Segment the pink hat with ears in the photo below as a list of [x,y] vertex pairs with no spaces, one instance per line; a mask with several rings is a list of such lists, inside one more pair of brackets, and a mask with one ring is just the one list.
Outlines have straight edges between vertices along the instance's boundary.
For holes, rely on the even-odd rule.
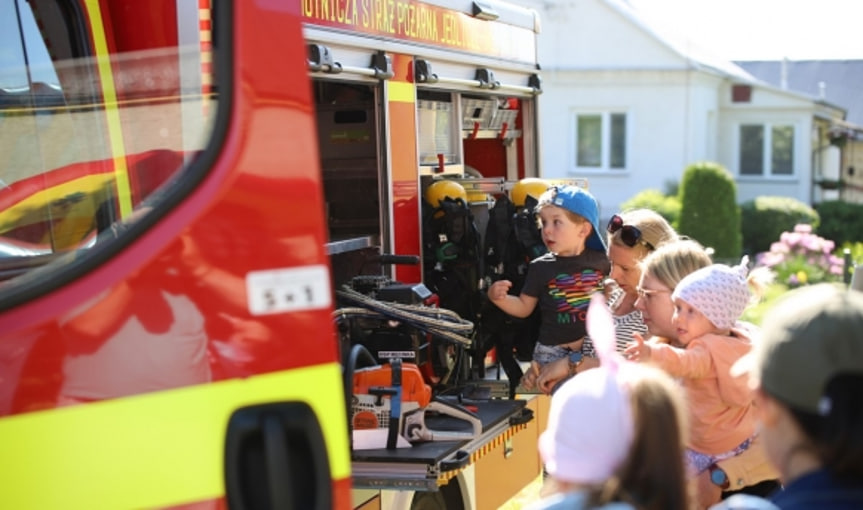
[[626,458],[634,435],[632,408],[625,374],[631,366],[615,351],[613,319],[601,295],[597,293],[592,298],[587,317],[588,332],[594,343],[602,364],[599,368],[588,370],[565,382],[552,397],[547,428],[539,438],[539,450],[547,472],[558,480],[577,483],[599,483],[609,478]]

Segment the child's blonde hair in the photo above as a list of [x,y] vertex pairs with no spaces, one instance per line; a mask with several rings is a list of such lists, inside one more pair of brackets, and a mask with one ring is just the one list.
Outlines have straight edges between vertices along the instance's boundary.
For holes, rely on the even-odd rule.
[[662,245],[640,262],[643,277],[648,275],[656,279],[667,288],[673,290],[684,277],[697,270],[710,265],[712,261],[709,254],[701,244],[691,239],[682,239]]
[[775,280],[775,275],[769,268],[762,266],[758,266],[751,270],[747,278],[747,282],[752,293],[750,304],[754,304],[760,301],[764,296],[767,289]]
[[[678,384],[666,373],[660,369],[649,365],[640,365],[630,372],[628,384],[634,424],[634,434],[628,456],[610,479],[600,487],[590,492],[587,506],[593,508],[615,501],[626,502],[642,510],[683,510],[689,508],[690,497],[686,482],[686,474],[683,460],[688,426],[685,401]],[[658,462],[658,459],[670,459],[670,462]]]

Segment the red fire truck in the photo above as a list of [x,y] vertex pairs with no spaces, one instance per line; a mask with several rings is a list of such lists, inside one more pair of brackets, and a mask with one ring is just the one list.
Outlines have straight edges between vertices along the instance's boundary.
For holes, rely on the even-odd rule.
[[0,7],[0,318],[0,508],[495,508],[540,472],[535,446],[541,420],[519,421],[525,407],[541,412],[542,402],[532,400],[513,407],[494,400],[474,404],[483,421],[481,432],[468,440],[434,442],[421,454],[352,451],[343,363],[345,351],[333,322],[337,289],[360,274],[382,275],[398,282],[421,283],[423,264],[387,266],[379,254],[422,255],[422,192],[441,179],[456,180],[467,190],[479,223],[491,200],[521,178],[538,174],[536,98],[541,89],[536,60],[537,17],[532,11],[498,1],[318,0],[227,1],[11,0]]

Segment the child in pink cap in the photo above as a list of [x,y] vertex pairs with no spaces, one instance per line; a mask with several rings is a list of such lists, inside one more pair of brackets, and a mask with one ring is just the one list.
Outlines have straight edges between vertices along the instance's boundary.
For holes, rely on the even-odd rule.
[[683,459],[685,420],[685,408],[679,388],[669,376],[659,369],[627,362],[615,350],[613,319],[601,296],[594,295],[587,313],[587,326],[602,365],[568,380],[552,395],[547,428],[540,437],[539,450],[549,476],[542,491],[545,497],[528,510],[574,510],[587,509],[620,510],[684,510],[690,507],[686,487]]
[[714,264],[695,271],[681,280],[672,294],[675,310],[671,321],[678,334],[678,341],[684,348],[644,341],[639,334],[624,353],[629,359],[652,362],[680,380],[687,395],[690,429],[686,460],[689,478],[696,484],[699,507],[703,508],[714,502],[715,486],[726,489],[730,481],[713,478],[724,476],[724,472],[716,467],[716,462],[738,455],[748,448],[755,436],[755,412],[752,393],[744,377],[732,377],[729,372],[732,365],[752,349],[749,331],[735,327],[741,315],[753,298],[750,288],[759,291],[767,284],[769,274],[760,270],[749,273],[747,265],[748,258],[744,257],[739,266],[732,267],[722,264]]

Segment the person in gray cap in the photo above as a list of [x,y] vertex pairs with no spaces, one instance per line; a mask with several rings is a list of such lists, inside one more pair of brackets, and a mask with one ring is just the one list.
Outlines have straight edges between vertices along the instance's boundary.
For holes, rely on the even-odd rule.
[[820,284],[800,288],[788,293],[764,317],[762,338],[750,355],[741,359],[731,369],[732,376],[748,372],[760,415],[761,431],[771,460],[780,472],[784,488],[772,496],[769,502],[748,496],[733,496],[713,509],[805,509],[838,510],[863,508],[863,293],[829,284]]

